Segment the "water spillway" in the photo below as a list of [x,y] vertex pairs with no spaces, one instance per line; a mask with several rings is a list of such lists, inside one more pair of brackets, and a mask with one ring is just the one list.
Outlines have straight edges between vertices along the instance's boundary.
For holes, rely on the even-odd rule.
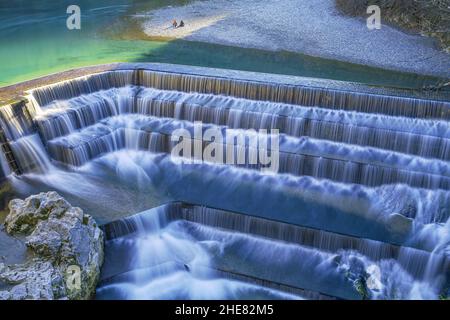
[[[407,183],[413,186],[425,188],[437,188],[448,189],[450,185],[450,167],[448,162],[425,159],[419,159],[399,153],[385,151],[369,148],[364,148],[303,137],[297,139],[281,134],[279,147],[280,159],[280,173],[288,173],[298,175],[305,175],[330,179],[336,181],[362,184],[372,186],[395,183]],[[181,127],[194,135],[195,126],[188,122],[169,119],[127,115],[118,117],[112,117],[69,135],[48,141],[48,148],[54,159],[69,165],[81,165],[102,154],[123,149],[141,149],[156,152],[171,153],[177,143],[171,143],[172,139],[171,132]],[[197,140],[202,146],[202,153],[213,142],[202,139]],[[237,154],[236,146],[221,143],[219,148],[224,149],[224,154],[227,147],[232,147]],[[227,127],[214,127],[226,136]],[[230,132],[245,135],[245,131],[234,131]],[[203,131],[209,130],[212,126],[204,126]],[[250,148],[247,141],[246,149]],[[222,157],[219,162],[224,163]],[[247,154],[252,151],[246,150]]]
[[396,115],[414,118],[449,119],[450,115],[447,101],[440,101],[425,99],[396,96],[386,94],[360,93],[352,91],[285,84],[274,84],[263,82],[240,80],[229,76],[225,77],[218,76],[214,77],[172,72],[170,73],[140,69],[132,71],[124,70],[101,73],[93,77],[89,76],[80,78],[75,81],[67,81],[51,86],[46,86],[34,91],[35,98],[40,105],[45,105],[55,100],[65,99],[106,89],[113,87],[118,88],[128,85],[138,85],[166,90],[174,90],[184,92],[191,92],[206,93],[244,98],[259,101],[267,101],[278,102],[309,106],[320,106],[335,109],[353,110],[368,113],[378,113],[396,116]]
[[[169,285],[173,285],[174,275],[180,273],[188,278],[193,277],[209,284],[224,278],[234,280],[239,275],[241,290],[231,290],[225,294],[225,298],[237,298],[234,292],[245,291],[245,286],[249,284],[262,286],[267,290],[275,288],[279,291],[304,297],[318,299],[342,298],[353,299],[362,298],[352,284],[352,272],[363,272],[376,264],[391,269],[393,264],[400,286],[409,287],[410,292],[405,294],[411,294],[414,284],[408,283],[411,273],[416,279],[426,279],[424,268],[429,257],[428,253],[412,249],[407,250],[387,244],[280,223],[202,206],[172,203],[104,226],[107,239],[106,246],[114,248],[105,260],[113,260],[117,263],[107,263],[102,272],[102,280],[97,293],[99,298],[107,298],[116,291],[124,295],[133,293],[127,288],[135,286],[142,289],[140,299],[153,294],[138,280],[155,277],[166,279]],[[169,264],[171,254],[179,249],[178,244],[186,248],[192,240],[201,240],[200,245],[193,254],[182,254]],[[370,293],[380,298],[392,298],[388,281],[379,279],[387,283],[380,284],[380,288]],[[154,254],[152,258],[145,256],[137,258],[129,255],[137,250],[150,250]],[[171,237],[171,244],[163,249],[155,238]],[[449,266],[449,261],[442,257],[438,270],[446,270]],[[208,273],[197,274],[200,268],[208,269]],[[310,281],[316,278],[323,278],[321,282]],[[238,258],[245,255],[245,261]],[[416,286],[422,286],[418,280]],[[305,263],[297,263],[303,259]]]
[[[109,250],[117,252],[126,265],[113,258],[107,263],[99,293],[104,297],[168,297],[149,293],[166,284],[175,298],[203,297],[198,290],[210,286],[220,292],[219,297],[237,298],[234,292],[246,292],[242,297],[315,298],[361,298],[354,284],[371,278],[366,268],[379,270],[381,283],[366,292],[372,298],[392,298],[389,292],[400,291],[402,298],[435,298],[448,288],[448,260],[450,201],[450,101],[380,90],[353,90],[247,80],[239,78],[136,69],[104,72],[30,90],[26,102],[0,108],[2,175],[9,176],[14,185],[25,193],[34,188],[57,190],[97,213],[100,222],[108,222],[121,216],[140,212],[168,201],[180,201],[199,205],[174,204],[106,226]],[[267,163],[251,162],[252,158],[261,159],[261,150],[269,159],[277,161],[274,172]],[[181,154],[173,155],[180,141],[190,144]],[[184,284],[192,290],[184,291],[176,283],[188,273]],[[256,254],[264,250],[273,255],[272,261]],[[148,257],[148,249],[161,252],[153,258]],[[163,217],[156,228],[153,224],[156,215]],[[191,254],[185,257],[181,254],[183,245]],[[308,279],[307,274],[317,274],[317,280]],[[219,132],[224,140],[207,132]],[[261,141],[271,142],[266,147]],[[227,162],[230,153],[233,161]]]

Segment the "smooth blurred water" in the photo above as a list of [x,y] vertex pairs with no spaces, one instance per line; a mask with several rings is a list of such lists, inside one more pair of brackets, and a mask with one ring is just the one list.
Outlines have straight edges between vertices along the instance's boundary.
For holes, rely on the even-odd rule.
[[[2,1],[0,5],[0,18],[2,22],[0,26],[0,62],[2,70],[0,86],[69,68],[101,63],[119,61],[130,61],[136,58],[138,45],[130,46],[131,42],[127,41],[121,42],[109,38],[103,33],[118,23],[117,19],[127,13],[132,8],[136,9],[146,2],[149,7],[162,1],[131,1],[127,0],[105,1],[76,1],[82,10],[82,25],[81,30],[68,30],[66,26],[66,8],[74,1],[28,1],[15,0],[11,1]],[[143,50],[143,45],[139,51]]]
[[147,226],[140,228],[137,235],[111,240],[106,243],[106,260],[102,272],[102,279],[97,290],[96,299],[103,299],[299,299],[300,297],[251,284],[220,277],[215,269],[220,265],[213,260],[214,254],[210,247],[221,243],[217,241],[199,241],[190,235],[187,229],[177,223],[172,224],[165,228],[154,222],[159,219],[157,208],[141,220]]
[[[343,249],[333,250],[287,242],[221,228],[214,228],[195,222],[183,220],[168,220],[168,215],[174,215],[179,209],[175,203],[153,209],[123,220],[107,229],[106,255],[100,283],[97,292],[97,299],[264,299],[318,298],[324,295],[350,299],[361,299],[353,283],[365,272],[374,275],[376,283],[369,290],[372,298],[383,299],[434,299],[440,278],[416,277],[402,267],[408,256],[418,258],[417,253],[405,250],[396,260],[387,256],[373,260],[356,250]],[[229,212],[224,215],[212,209],[202,208],[207,220],[220,226],[223,218],[232,219]],[[256,225],[265,230],[267,220],[251,221],[245,215],[234,221],[239,221],[254,232]],[[188,208],[184,208],[196,219],[203,219]],[[271,284],[282,289],[285,293],[270,289]],[[372,243],[369,247],[374,250],[378,244]],[[242,281],[236,281],[236,274]],[[266,287],[259,287],[262,282]]]
[[[106,256],[98,298],[291,298],[256,282],[233,278],[237,274],[264,281],[350,299],[362,298],[356,283],[377,270],[379,286],[368,293],[371,298],[435,299],[448,288],[449,206],[450,201],[448,155],[448,102],[341,91],[327,92],[320,88],[291,88],[241,81],[147,71],[117,71],[84,77],[33,90],[29,102],[0,109],[1,125],[7,140],[4,160],[13,172],[0,190],[2,206],[13,196],[25,197],[40,191],[55,190],[102,224],[174,201],[203,206],[208,217],[195,220],[183,219],[162,224],[156,215],[135,216],[128,218],[138,226],[136,234],[118,238],[108,237]],[[281,171],[270,174],[251,166],[224,165],[212,160],[189,159],[171,154],[172,143],[168,138],[178,127],[193,131],[193,121],[204,121],[207,127],[217,127],[243,133],[255,128],[280,129]],[[210,219],[216,207],[229,212]],[[140,80],[140,86],[130,86],[136,74]],[[212,142],[200,136],[198,147]],[[1,249],[14,258],[14,247]],[[249,145],[235,145],[245,151]],[[395,138],[395,144],[383,142]]]

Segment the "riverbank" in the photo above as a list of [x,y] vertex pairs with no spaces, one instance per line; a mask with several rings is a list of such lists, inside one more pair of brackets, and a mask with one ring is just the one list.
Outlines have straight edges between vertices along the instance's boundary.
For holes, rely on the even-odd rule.
[[396,26],[399,26],[407,30],[434,38],[437,40],[441,48],[448,53],[450,53],[450,29],[449,24],[450,7],[448,2],[444,1],[425,1],[417,0],[403,1],[369,0],[336,0],[336,5],[342,13],[352,16],[366,16],[366,10],[369,5],[378,5],[383,13],[382,16],[383,20]]
[[[274,51],[287,51],[331,59],[400,71],[445,77],[450,77],[450,55],[439,50],[432,39],[407,33],[384,24],[381,30],[368,31],[365,19],[342,16],[336,8],[334,0],[319,0],[300,2],[293,0],[270,0],[262,2],[253,0],[218,0],[213,2],[209,1],[196,1],[183,6],[165,7],[135,16],[144,21],[142,25],[145,33],[150,37],[171,38]],[[170,27],[172,19],[184,19],[185,27],[175,29]]]
[[[420,90],[424,88],[435,88],[446,81],[439,78],[372,67],[364,64],[365,60],[360,64],[345,62],[345,57],[341,59],[327,59],[301,53],[288,46],[290,39],[296,39],[296,32],[303,32],[296,25],[298,20],[291,20],[289,29],[283,29],[283,21],[278,14],[264,22],[259,16],[254,27],[248,23],[254,10],[246,11],[238,8],[250,4],[249,0],[242,2],[228,1],[229,6],[224,9],[222,0],[203,2],[210,8],[192,14],[203,15],[197,26],[192,19],[186,20],[184,16],[176,14],[177,19],[185,19],[187,27],[173,30],[177,32],[184,32],[193,26],[200,29],[187,36],[180,34],[175,37],[149,36],[142,31],[142,23],[145,25],[153,15],[161,10],[168,10],[166,15],[156,16],[166,29],[172,19],[171,10],[184,10],[197,5],[198,1],[161,1],[151,2],[124,0],[125,6],[115,0],[108,6],[102,6],[102,2],[79,1],[85,15],[82,30],[72,31],[65,27],[65,16],[60,14],[66,9],[62,4],[54,7],[48,2],[41,12],[30,11],[26,5],[15,7],[11,5],[6,11],[0,13],[0,18],[6,21],[21,16],[16,27],[8,24],[0,26],[0,42],[8,45],[0,46],[0,58],[3,67],[0,76],[0,87],[6,86],[67,70],[89,66],[122,62],[136,63],[147,62],[197,66],[213,68],[228,69],[355,82],[378,86]],[[234,20],[236,33],[228,32],[229,25],[221,22],[230,20],[230,16],[222,17],[226,10],[240,12]],[[214,37],[202,39],[199,35],[211,28],[224,28],[220,33],[213,32]],[[227,31],[233,45],[217,44],[222,41],[213,38],[222,35],[227,42]],[[310,28],[322,28],[319,16]],[[255,5],[258,12],[262,12],[260,6],[270,5],[273,1]],[[302,42],[307,49],[316,47],[315,42],[310,45],[306,42]],[[326,36],[333,35],[330,30],[324,30]],[[252,41],[260,41],[262,45],[252,45]],[[287,0],[282,0],[281,7],[286,7]],[[208,11],[217,20],[214,24]],[[244,33],[249,27],[254,33]],[[200,37],[199,41],[194,41],[191,37]],[[260,24],[266,28],[260,33]],[[32,21],[39,24],[39,28],[35,27]],[[444,66],[440,71],[450,69]],[[330,41],[329,45],[337,42]]]

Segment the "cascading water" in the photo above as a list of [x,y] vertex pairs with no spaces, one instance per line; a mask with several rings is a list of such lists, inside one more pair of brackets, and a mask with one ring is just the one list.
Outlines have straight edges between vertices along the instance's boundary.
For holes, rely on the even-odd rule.
[[[130,218],[107,243],[107,260],[98,292],[99,298],[361,298],[436,298],[448,290],[450,191],[450,103],[445,101],[357,92],[138,70],[123,70],[84,77],[32,90],[28,104],[0,109],[0,122],[9,148],[23,176],[9,176],[14,186],[27,194],[33,190],[57,190],[94,214],[100,222],[106,222],[175,200],[201,205],[180,211],[177,206],[164,207]],[[234,155],[244,154],[247,161],[254,150],[250,144],[252,137],[269,137],[264,133],[255,133],[259,129],[279,129],[279,170],[274,175],[261,172],[262,166],[249,163],[221,165],[219,157],[207,160],[202,156],[191,162],[181,161],[187,156],[173,157],[175,130],[181,128],[193,135],[193,148],[203,152],[212,146],[225,152],[230,148]],[[216,141],[202,135],[209,129],[246,138],[243,144]],[[195,136],[195,121],[203,122],[200,138]],[[202,205],[245,214],[219,213]],[[2,167],[10,173],[10,160],[3,156]]]
[[[160,284],[165,283],[169,291],[179,292],[177,298],[198,298],[198,287],[211,286],[218,298],[243,298],[239,294],[245,294],[256,289],[242,284],[223,282],[220,277],[245,280],[253,284],[264,283],[268,286],[313,298],[337,296],[357,300],[362,292],[354,283],[374,276],[365,294],[374,298],[414,298],[418,287],[422,298],[430,298],[435,293],[420,280],[414,280],[411,272],[420,279],[425,275],[417,275],[417,264],[410,264],[409,258],[424,259],[423,253],[410,251],[407,258],[400,248],[398,256],[391,256],[397,249],[384,244],[350,238],[276,223],[208,208],[170,204],[105,226],[111,256],[106,256],[106,266],[103,270],[103,279],[97,293],[99,298],[118,297],[148,298],[165,297],[166,291],[157,290]],[[352,242],[364,247],[370,258],[352,248]],[[202,277],[202,285],[198,286],[191,283],[193,277]],[[402,287],[395,297],[393,287]],[[268,291],[274,296],[283,297],[280,293]],[[448,261],[440,270],[450,267]],[[108,264],[108,259],[118,261]],[[187,289],[179,289],[188,283]],[[211,224],[222,229],[212,228]]]
[[[159,117],[174,118],[181,120],[199,121],[243,129],[278,128],[280,132],[296,137],[305,136],[379,148],[446,160],[449,160],[449,145],[450,134],[447,122],[441,121],[426,121],[414,119],[329,110],[311,107],[309,108],[283,104],[262,102],[209,95],[149,89],[140,90],[138,94],[136,88],[115,89],[84,96],[70,100],[63,105],[59,101],[51,105],[37,119],[44,137],[48,140],[69,133],[110,116],[122,113],[136,113]],[[133,103],[133,95],[137,95],[137,102]]]
[[181,227],[161,224],[164,220],[164,207],[162,208],[154,209],[136,218],[131,218],[136,224],[134,236],[111,239],[106,244],[107,248],[106,252],[112,254],[105,256],[107,260],[112,259],[124,262],[117,264],[106,263],[102,273],[102,280],[97,292],[97,299],[106,299],[110,298],[121,299],[205,299],[209,298],[224,299],[261,297],[272,298],[299,298],[294,295],[280,292],[244,282],[239,282],[217,277],[217,272],[211,264],[211,256],[203,244],[190,237]]
[[8,164],[8,162],[3,152],[0,152],[0,179],[8,176],[11,174],[11,170]]
[[17,162],[21,165],[21,169],[26,172],[30,172],[45,173],[49,171],[52,166],[50,160],[38,135],[36,134],[23,137],[11,143],[11,147],[14,154]]

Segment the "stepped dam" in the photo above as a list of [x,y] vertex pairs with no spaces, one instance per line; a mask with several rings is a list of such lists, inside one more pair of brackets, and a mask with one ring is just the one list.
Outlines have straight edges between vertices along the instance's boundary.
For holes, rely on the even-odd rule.
[[[140,64],[97,73],[36,87],[28,91],[22,100],[0,107],[0,179],[7,190],[0,204],[5,206],[8,199],[53,189],[94,217],[102,225],[106,235],[105,262],[97,292],[97,299],[438,299],[450,296],[450,100],[444,95],[370,87],[348,83],[318,81],[299,78],[208,69]],[[277,164],[276,171],[266,172],[264,164],[247,161],[263,149]],[[208,135],[208,129],[238,138],[221,141]],[[190,142],[189,151],[174,155],[180,141]],[[265,148],[251,144],[253,137],[273,142]],[[244,159],[241,163],[223,163],[225,154]],[[215,157],[204,157],[205,152],[213,149]],[[180,129],[192,138],[179,137]],[[201,122],[200,135],[195,132]],[[189,160],[197,149],[200,153]]]

